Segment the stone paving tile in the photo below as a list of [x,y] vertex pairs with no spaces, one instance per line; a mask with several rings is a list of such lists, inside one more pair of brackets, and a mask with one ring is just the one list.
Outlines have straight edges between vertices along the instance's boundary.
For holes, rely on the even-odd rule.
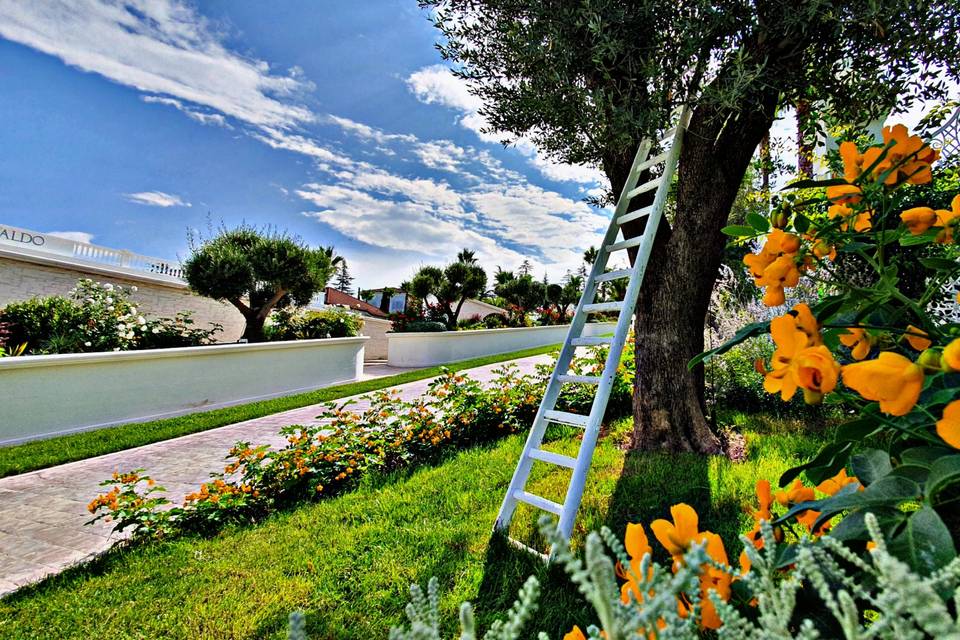
[[[319,424],[320,405],[313,405],[178,438],[24,474],[0,479],[0,597],[97,555],[125,537],[112,532],[110,523],[85,524],[91,517],[85,506],[102,489],[98,484],[114,472],[146,467],[151,477],[167,489],[167,497],[176,504],[208,478],[210,472],[220,470],[229,448],[239,440],[280,445],[286,441],[276,433],[281,427],[296,424]],[[412,399],[424,393],[431,380],[420,380],[395,387],[403,399]],[[364,380],[404,372],[383,364],[365,366]],[[524,373],[533,373],[537,364],[551,361],[549,356],[535,356],[514,361]],[[468,370],[470,376],[483,382],[493,379],[493,370],[503,365],[495,364]],[[361,401],[352,406],[360,410],[367,404]]]

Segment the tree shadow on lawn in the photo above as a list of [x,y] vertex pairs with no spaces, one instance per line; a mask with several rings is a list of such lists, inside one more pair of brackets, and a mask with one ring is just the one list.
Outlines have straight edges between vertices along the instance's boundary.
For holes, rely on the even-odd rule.
[[[669,557],[656,541],[648,524],[658,518],[670,519],[669,507],[680,502],[689,503],[700,515],[700,528],[720,534],[729,550],[739,549],[738,536],[740,531],[741,501],[733,495],[715,495],[711,488],[711,465],[725,464],[724,460],[690,454],[674,454],[630,451],[626,453],[622,470],[609,497],[596,488],[598,473],[588,474],[588,491],[578,517],[574,538],[574,548],[581,549],[586,533],[607,525],[621,540],[628,523],[642,523],[650,539],[656,561],[665,562]],[[540,606],[525,632],[531,637],[541,630],[553,638],[560,638],[576,624],[585,630],[588,625],[597,623],[596,614],[560,567],[549,567],[533,556],[512,546],[498,533],[491,539],[485,562],[483,578],[475,604],[478,621],[485,627],[511,607],[518,591],[529,575],[535,575],[541,584]]]

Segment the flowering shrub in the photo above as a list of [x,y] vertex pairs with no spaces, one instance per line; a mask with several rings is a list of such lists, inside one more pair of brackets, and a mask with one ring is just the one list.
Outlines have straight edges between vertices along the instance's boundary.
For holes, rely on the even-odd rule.
[[103,484],[113,488],[90,503],[89,509],[97,518],[112,517],[118,529],[130,528],[135,539],[163,537],[174,531],[209,531],[225,523],[250,522],[292,501],[325,497],[346,489],[365,473],[389,471],[434,459],[448,451],[485,442],[529,428],[546,384],[542,376],[520,375],[515,366],[508,365],[496,370],[497,377],[488,388],[464,375],[447,371],[432,382],[423,396],[409,401],[400,399],[396,392],[382,391],[368,396],[369,407],[360,411],[350,411],[350,402],[326,404],[318,425],[286,427],[281,431],[288,443],[279,449],[239,441],[229,452],[226,466],[176,507],[155,494],[163,489],[147,484],[140,471],[117,475]]
[[270,324],[265,327],[264,333],[268,340],[289,340],[318,339],[359,336],[363,326],[363,318],[345,308],[332,307],[321,311],[302,311],[283,309],[273,313]]
[[[955,559],[960,520],[955,506],[960,482],[960,325],[930,311],[934,303],[959,302],[945,297],[946,286],[960,276],[956,230],[960,222],[960,195],[954,193],[948,209],[918,206],[902,209],[903,189],[931,183],[937,153],[900,125],[883,129],[883,143],[860,147],[853,141],[842,142],[838,151],[842,177],[824,181],[804,181],[791,185],[810,195],[802,201],[786,199],[768,218],[749,217],[750,227],[735,227],[724,230],[746,242],[764,236],[763,247],[743,259],[757,286],[764,289],[763,303],[773,308],[784,303],[786,290],[797,285],[801,276],[822,284],[826,294],[813,304],[799,303],[773,319],[747,325],[730,341],[696,361],[727,351],[752,336],[769,333],[776,348],[769,360],[756,363],[767,392],[787,401],[799,393],[807,403],[832,403],[855,418],[838,427],[833,440],[812,460],[783,474],[778,501],[789,509],[773,521],[777,528],[788,524],[814,536],[832,527],[831,538],[844,541],[851,552],[863,552],[868,536],[864,521],[866,511],[876,514],[878,525],[890,541],[889,551],[921,575],[930,575]],[[820,492],[799,482],[801,472]]]
[[97,282],[86,278],[79,281],[68,297],[57,296],[33,299],[8,305],[0,311],[0,321],[9,325],[10,343],[27,344],[26,353],[31,354],[110,351],[177,346],[194,346],[211,342],[215,334],[222,330],[222,326],[214,324],[207,330],[195,328],[189,313],[179,313],[175,319],[147,319],[130,299],[136,288]]
[[[710,534],[702,534],[677,557],[669,569],[652,561],[645,539],[629,532],[624,546],[607,527],[586,537],[584,560],[573,556],[548,517],[541,520],[543,533],[556,546],[554,561],[562,566],[595,611],[600,626],[573,627],[563,640],[601,639],[611,640],[667,638],[693,640],[703,637],[702,628],[716,626],[718,638],[734,640],[841,638],[852,639],[955,638],[960,624],[953,595],[960,586],[960,559],[955,559],[932,577],[919,574],[893,554],[875,517],[871,515],[863,521],[873,548],[866,558],[854,557],[845,546],[828,538],[816,543],[806,540],[795,547],[794,570],[786,575],[780,568],[783,547],[768,523],[761,526],[760,535],[768,543],[760,552],[744,537],[744,553],[749,560],[749,570],[740,572],[717,560]],[[436,578],[429,581],[427,595],[416,585],[411,587],[412,600],[406,610],[410,625],[391,629],[390,640],[440,640],[445,623],[439,610],[440,596]],[[483,637],[510,640],[533,637],[524,627],[536,616],[541,586],[533,575],[525,583],[505,619],[497,620]],[[463,603],[459,611],[461,638],[479,638],[471,604]],[[745,613],[727,601],[730,585],[744,605]],[[808,600],[814,615],[804,616],[797,605]],[[864,579],[857,580],[848,570],[852,565]],[[716,585],[705,599],[704,584]],[[686,540],[690,531],[671,531]],[[627,581],[618,588],[617,577]],[[548,636],[541,632],[537,638],[547,640]]]

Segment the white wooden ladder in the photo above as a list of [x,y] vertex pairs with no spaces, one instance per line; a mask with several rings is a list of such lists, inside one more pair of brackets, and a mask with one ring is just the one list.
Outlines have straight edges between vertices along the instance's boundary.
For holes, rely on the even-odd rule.
[[[649,137],[641,142],[596,260],[588,278],[516,469],[499,512],[495,529],[506,533],[519,502],[559,516],[559,530],[564,539],[569,540],[581,501],[587,475],[624,345],[630,329],[633,312],[678,161],[684,132],[689,120],[689,111],[686,107],[674,112],[672,125],[655,144]],[[563,505],[526,491],[525,487],[535,461],[570,468],[572,472]],[[582,428],[584,432],[578,455],[571,457],[541,449],[547,427],[550,422]],[[556,410],[556,404],[563,384],[587,384],[597,386],[589,416]],[[576,348],[609,344],[609,352],[601,376],[570,375],[569,369]],[[589,314],[620,312],[616,327],[612,337],[582,337]],[[610,302],[595,302],[600,283],[629,277],[624,300]],[[611,254],[632,248],[638,249],[632,267],[606,271]],[[625,240],[621,233],[621,225],[647,217],[642,234]],[[631,211],[629,204],[635,197],[654,190],[656,194],[652,204]],[[658,177],[642,184],[638,180],[661,166]],[[510,538],[513,544],[546,558],[545,554]]]

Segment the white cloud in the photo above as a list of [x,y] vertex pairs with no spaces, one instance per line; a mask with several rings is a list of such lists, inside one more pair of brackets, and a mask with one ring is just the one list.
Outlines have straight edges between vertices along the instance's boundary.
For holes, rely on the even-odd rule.
[[457,173],[463,173],[462,163],[468,158],[467,150],[448,140],[438,140],[418,144],[414,151],[423,165],[429,168]]
[[0,2],[0,36],[59,58],[67,64],[148,93],[171,97],[204,106],[253,125],[285,128],[312,120],[310,110],[289,102],[290,97],[310,87],[295,71],[285,75],[275,74],[266,62],[241,56],[227,49],[211,25],[190,6],[175,0],[137,0],[105,2],[94,0],[46,0],[42,2]]
[[234,129],[222,114],[205,112],[198,109],[189,107],[182,102],[176,99],[152,95],[144,95],[140,97],[143,102],[171,106],[183,113],[192,119],[205,125],[214,125],[230,129]]
[[47,235],[83,243],[91,243],[94,237],[92,233],[80,231],[50,231]]
[[[407,85],[419,100],[427,104],[438,104],[462,112],[458,121],[461,126],[472,131],[484,142],[497,143],[510,139],[510,136],[487,132],[489,124],[480,112],[483,103],[478,97],[470,94],[466,83],[452,74],[449,68],[443,65],[432,65],[421,69],[411,74],[407,79]],[[517,140],[511,140],[511,144],[521,153],[528,157],[528,162],[546,177],[554,181],[578,183],[588,185],[606,185],[606,177],[599,169],[592,167],[559,163],[548,158],[528,139],[522,138]]]
[[158,191],[141,192],[125,194],[125,196],[130,202],[150,206],[156,206],[165,208],[177,206],[180,207],[192,207],[191,203],[183,200],[180,196]]

